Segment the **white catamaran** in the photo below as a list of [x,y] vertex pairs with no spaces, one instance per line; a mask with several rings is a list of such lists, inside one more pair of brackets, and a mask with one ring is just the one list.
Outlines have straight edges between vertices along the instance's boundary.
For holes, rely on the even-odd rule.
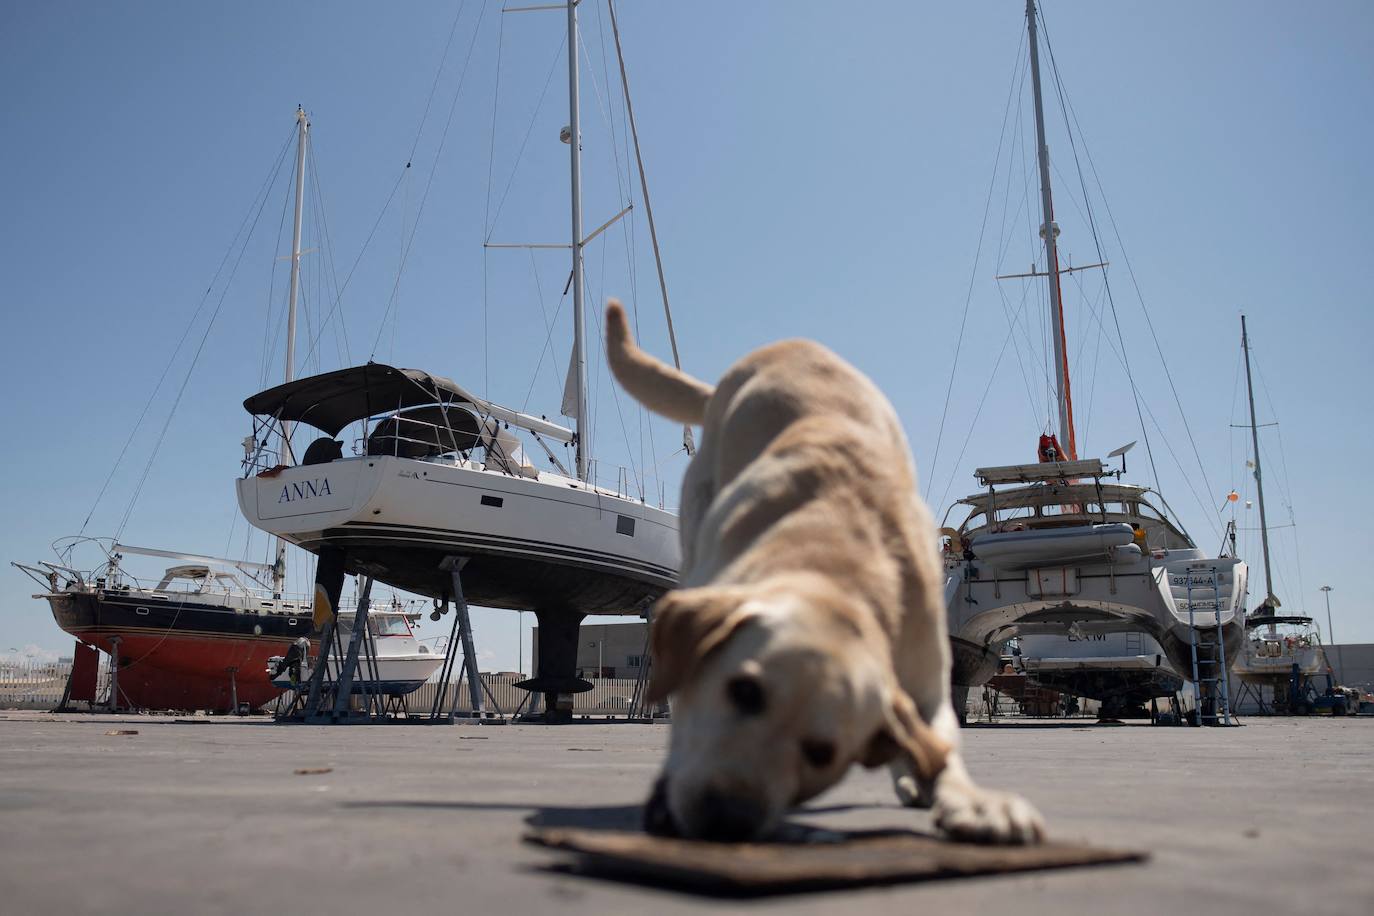
[[[1213,556],[1198,548],[1155,491],[1123,481],[1127,446],[1106,457],[1123,459],[1120,470],[1077,454],[1063,308],[1057,225],[1054,218],[1042,98],[1035,2],[1028,0],[1026,10],[1040,186],[1044,267],[1022,276],[1046,279],[1058,428],[1041,435],[1038,463],[979,468],[975,473],[983,491],[958,500],[949,512],[964,512],[956,527],[945,528],[946,599],[955,658],[954,679],[957,689],[981,685],[993,674],[1007,641],[1018,636],[1087,638],[1134,631],[1156,642],[1165,661],[1199,685],[1197,698],[1207,718],[1225,696],[1225,670],[1242,643],[1247,565],[1237,557]],[[1044,645],[1037,651],[1056,653]]]

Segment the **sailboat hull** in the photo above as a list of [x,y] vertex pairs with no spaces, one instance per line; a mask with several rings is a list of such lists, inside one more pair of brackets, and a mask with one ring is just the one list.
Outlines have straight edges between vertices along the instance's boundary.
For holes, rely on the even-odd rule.
[[267,659],[284,653],[294,639],[310,633],[310,613],[263,612],[188,596],[171,600],[142,590],[84,590],[46,594],[57,624],[69,634],[119,659],[118,680],[121,706],[158,709],[233,711],[235,701],[254,707],[266,704],[280,693],[264,673]]
[[566,610],[584,614],[626,614],[644,609],[675,583],[679,559],[677,520],[671,513],[552,474],[530,479],[472,465],[383,456],[369,456],[285,469],[273,475],[238,480],[239,505],[250,523],[315,553],[331,547],[343,550],[348,571],[366,574],[395,587],[441,599],[451,591],[448,557],[466,558],[461,573],[465,596],[472,604],[517,610]]

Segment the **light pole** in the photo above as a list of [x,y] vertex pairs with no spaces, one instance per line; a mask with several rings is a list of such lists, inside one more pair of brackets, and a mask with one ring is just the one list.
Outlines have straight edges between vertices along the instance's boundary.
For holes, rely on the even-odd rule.
[[594,646],[598,649],[598,661],[596,678],[601,679],[603,672],[604,629],[599,635],[598,639],[595,643],[589,642],[587,645],[588,649]]
[[[1333,589],[1328,585],[1324,585],[1319,588],[1324,593],[1326,604],[1326,608],[1328,616],[1328,637],[1332,646],[1336,645],[1331,615],[1330,600],[1330,593]],[[1343,664],[1339,647],[1336,647],[1337,657],[1337,682],[1341,681],[1340,673],[1343,668]]]

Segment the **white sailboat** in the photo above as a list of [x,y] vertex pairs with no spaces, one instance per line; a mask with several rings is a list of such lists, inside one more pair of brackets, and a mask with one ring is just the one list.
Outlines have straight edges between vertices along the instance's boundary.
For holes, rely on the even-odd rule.
[[[577,7],[567,3],[569,124],[563,133],[570,150],[572,356],[564,412],[574,421],[571,427],[494,403],[437,374],[372,363],[296,380],[249,397],[244,403],[254,420],[237,489],[241,511],[251,524],[317,554],[315,625],[330,621],[347,571],[442,601],[535,612],[539,621],[539,672],[522,687],[544,694],[547,720],[567,718],[571,694],[592,687],[575,675],[578,625],[586,614],[639,614],[675,583],[679,559],[676,515],[630,492],[628,474],[620,473],[616,486],[600,486],[588,447],[586,334],[584,313],[583,246],[590,240],[582,226]],[[320,436],[299,452],[291,442],[292,426],[311,426]],[[527,456],[538,450],[557,470],[540,470]],[[567,467],[556,447],[572,448]]]
[[[36,597],[46,599],[59,626],[85,644],[95,646],[110,656],[113,677],[109,707],[228,711],[265,704],[279,692],[263,673],[264,662],[310,630],[311,601],[285,595],[285,542],[279,542],[273,565],[173,551],[135,547],[107,539],[78,536],[54,544],[60,563],[15,564],[47,589]],[[288,313],[286,380],[292,379],[296,300],[300,286],[299,265],[309,122],[303,109],[296,110],[295,207]],[[157,579],[139,578],[123,565],[127,557],[139,555],[179,561]],[[91,571],[74,569],[73,549],[96,544],[105,556]]]
[[1122,457],[1121,469],[1110,469],[1100,458],[1080,459],[1076,450],[1057,244],[1041,88],[1035,3],[1028,0],[1026,10],[1040,184],[1044,267],[1024,276],[1046,279],[1058,428],[1041,436],[1038,463],[980,468],[974,473],[984,490],[956,502],[949,512],[965,512],[955,527],[945,528],[946,593],[957,690],[983,684],[994,672],[1006,642],[1014,637],[1091,637],[1135,631],[1153,639],[1172,668],[1199,683],[1205,717],[1242,640],[1247,567],[1238,557],[1212,556],[1200,550],[1152,489],[1123,482],[1126,446],[1107,457]]
[[1242,347],[1244,355],[1253,457],[1253,471],[1260,517],[1261,548],[1265,572],[1265,599],[1246,620],[1247,636],[1234,666],[1234,672],[1243,684],[1257,695],[1262,710],[1295,714],[1292,701],[1305,694],[1308,679],[1330,670],[1317,627],[1311,617],[1303,615],[1283,615],[1278,610],[1281,603],[1274,590],[1268,529],[1254,396],[1250,367],[1250,349],[1246,317],[1242,314]]

